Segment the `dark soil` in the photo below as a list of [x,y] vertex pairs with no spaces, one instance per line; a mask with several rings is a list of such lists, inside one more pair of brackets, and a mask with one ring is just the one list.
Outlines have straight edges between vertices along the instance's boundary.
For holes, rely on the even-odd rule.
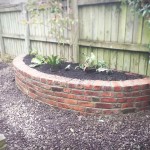
[[[121,71],[113,70],[108,73],[104,72],[99,73],[97,72],[93,72],[89,73],[82,71],[84,70],[78,69],[76,69],[74,68],[80,64],[77,64],[65,62],[66,63],[61,64],[61,66],[56,72],[50,70],[51,66],[47,64],[45,64],[35,68],[37,70],[44,73],[57,75],[71,78],[75,79],[86,80],[98,80],[111,81],[128,80],[143,78],[143,76],[142,75],[134,74],[129,73]],[[33,57],[34,56],[26,55],[24,59],[25,64],[29,65],[31,64],[31,60]],[[65,67],[70,64],[71,64],[71,69],[69,71],[65,71]]]
[[[9,66],[0,70],[0,134],[4,134],[6,137],[8,150],[150,150],[150,111],[143,112],[135,114],[121,115],[106,117],[103,116],[98,118],[94,117],[87,117],[79,116],[75,113],[71,111],[56,109],[44,104],[37,101],[33,100],[21,93],[18,89],[15,84],[13,69]],[[0,62],[0,67],[6,64],[1,63]]]

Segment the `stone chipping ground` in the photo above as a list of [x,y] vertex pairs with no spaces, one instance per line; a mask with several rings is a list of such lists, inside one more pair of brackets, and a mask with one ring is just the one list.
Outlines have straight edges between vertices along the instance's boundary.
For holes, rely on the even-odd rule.
[[150,111],[133,114],[112,116],[113,117],[105,117],[103,116],[98,118],[94,117],[87,117],[79,116],[75,113],[70,111],[65,110],[55,109],[49,106],[39,102],[31,99],[26,96],[19,91],[15,84],[14,73],[11,66],[0,62],[0,134],[4,134],[7,140],[7,149],[10,150],[150,150]]

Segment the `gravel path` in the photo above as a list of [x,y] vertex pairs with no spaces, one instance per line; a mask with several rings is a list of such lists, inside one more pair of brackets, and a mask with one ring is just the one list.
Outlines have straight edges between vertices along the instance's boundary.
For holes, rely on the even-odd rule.
[[98,117],[100,118],[90,117],[86,118],[69,111],[55,109],[39,102],[33,100],[29,98],[20,92],[15,85],[14,75],[13,71],[11,67],[4,64],[0,63],[0,133],[5,135],[7,139],[8,150],[150,150],[150,111],[134,114],[114,116],[112,117]]

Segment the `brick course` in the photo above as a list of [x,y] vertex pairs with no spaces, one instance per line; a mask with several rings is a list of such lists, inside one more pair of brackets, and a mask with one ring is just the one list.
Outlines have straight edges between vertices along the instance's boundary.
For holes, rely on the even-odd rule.
[[99,81],[101,80],[93,81],[84,81],[62,77],[54,75],[50,75],[42,73],[36,70],[31,68],[24,64],[23,59],[23,55],[14,59],[13,63],[14,67],[15,74],[16,84],[21,91],[26,94],[30,97],[37,100],[50,105],[56,107],[73,110],[85,115],[87,114],[90,115],[90,114],[101,115],[101,114],[108,115],[122,113],[128,113],[135,112],[143,110],[147,110],[150,106],[150,78],[138,79],[134,80],[120,81]]

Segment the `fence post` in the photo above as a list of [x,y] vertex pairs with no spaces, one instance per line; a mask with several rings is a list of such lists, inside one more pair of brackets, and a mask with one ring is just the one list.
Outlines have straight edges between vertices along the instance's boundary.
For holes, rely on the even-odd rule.
[[78,22],[78,5],[77,0],[72,0],[72,6],[73,18],[75,21],[74,25],[73,23],[72,34],[72,39],[73,49],[72,47],[73,52],[73,56],[74,62],[79,62],[79,47],[78,43],[79,37],[79,29],[78,25],[79,27]]
[[2,35],[3,34],[2,29],[1,18],[0,21],[0,46],[1,58],[3,58],[5,53],[5,49],[4,42]]
[[[24,49],[25,47],[25,52],[29,52],[28,53],[30,52],[30,47],[31,49],[30,44],[30,28],[28,23],[26,24],[25,33],[25,45]],[[23,5],[23,12],[25,20],[29,21],[27,20],[29,19],[28,16],[28,12],[26,7],[24,3]]]

